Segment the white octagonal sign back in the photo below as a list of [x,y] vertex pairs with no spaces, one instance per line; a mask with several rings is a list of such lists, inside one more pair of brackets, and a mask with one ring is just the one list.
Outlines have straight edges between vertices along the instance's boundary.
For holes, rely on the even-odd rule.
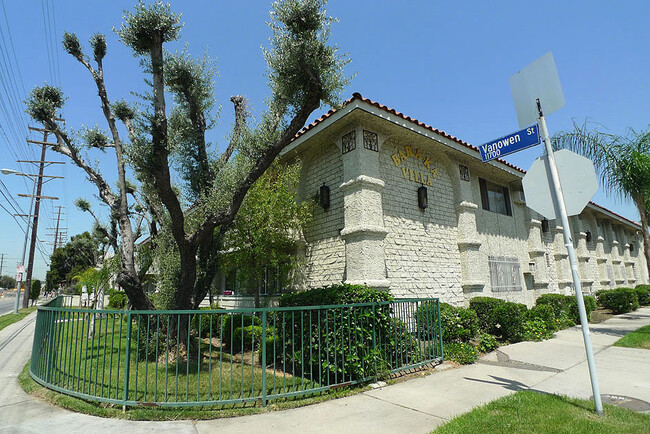
[[[568,150],[561,150],[554,153],[564,199],[568,216],[577,215],[582,211],[598,189],[598,183],[593,164],[590,160],[586,158]],[[536,159],[522,181],[527,206],[550,220],[561,217],[556,207],[551,194],[551,177],[546,155]]]

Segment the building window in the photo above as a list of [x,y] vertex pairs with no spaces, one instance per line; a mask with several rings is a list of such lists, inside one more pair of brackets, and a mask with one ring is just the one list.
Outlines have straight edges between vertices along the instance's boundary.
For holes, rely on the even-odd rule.
[[522,291],[522,286],[520,265],[517,258],[497,256],[488,256],[490,276],[491,288],[493,292],[516,291]]
[[378,142],[378,138],[377,134],[369,131],[364,130],[363,132],[364,148],[370,150],[378,152],[379,151]]
[[495,212],[503,215],[512,216],[512,212],[509,191],[507,187],[496,184],[481,178],[479,178],[479,182],[481,195],[482,207],[485,210]]
[[342,137],[342,153],[344,154],[353,150],[356,148],[356,132],[353,130],[347,134]]

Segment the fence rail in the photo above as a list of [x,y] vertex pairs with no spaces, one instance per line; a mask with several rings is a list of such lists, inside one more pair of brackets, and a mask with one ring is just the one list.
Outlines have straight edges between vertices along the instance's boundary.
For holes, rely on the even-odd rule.
[[60,392],[92,400],[126,406],[185,406],[230,404],[260,401],[265,406],[268,400],[308,394],[368,381],[388,374],[443,361],[438,299],[403,299],[390,302],[307,307],[184,311],[125,311],[64,308],[58,300],[38,309],[30,371],[31,376],[42,385]]

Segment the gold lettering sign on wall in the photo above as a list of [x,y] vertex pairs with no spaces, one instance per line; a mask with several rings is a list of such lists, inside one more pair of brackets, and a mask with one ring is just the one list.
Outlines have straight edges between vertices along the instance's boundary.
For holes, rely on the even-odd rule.
[[410,158],[420,160],[426,171],[421,171],[415,170],[405,167],[401,167],[403,178],[416,183],[429,186],[433,186],[432,180],[436,178],[437,174],[437,168],[431,167],[432,161],[429,156],[423,154],[419,148],[414,148],[410,145],[406,145],[395,154],[391,156],[392,160],[394,163],[395,167],[399,167],[403,162]]

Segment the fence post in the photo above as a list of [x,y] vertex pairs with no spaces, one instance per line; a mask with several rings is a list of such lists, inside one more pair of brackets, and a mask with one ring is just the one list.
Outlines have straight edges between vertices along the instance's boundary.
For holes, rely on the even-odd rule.
[[131,311],[127,311],[127,333],[126,340],[125,363],[124,388],[123,389],[123,412],[126,412],[126,404],[128,396],[129,377],[130,363],[130,358],[131,336],[132,326]]
[[443,362],[444,360],[444,349],[443,345],[442,332],[440,308],[440,303],[439,299],[436,300],[437,310],[437,315],[438,333],[438,337],[440,353],[440,357]]
[[267,404],[266,376],[266,354],[267,350],[266,346],[267,338],[267,322],[268,318],[266,308],[262,312],[262,323],[261,354],[262,386],[262,402],[264,408]]
[[48,342],[46,374],[46,382],[51,385],[51,380],[52,372],[54,369],[54,347],[53,349],[54,341],[54,332],[56,324],[56,319],[58,312],[54,311],[48,311],[50,319],[48,326],[49,326],[49,332],[46,336],[48,337]]

